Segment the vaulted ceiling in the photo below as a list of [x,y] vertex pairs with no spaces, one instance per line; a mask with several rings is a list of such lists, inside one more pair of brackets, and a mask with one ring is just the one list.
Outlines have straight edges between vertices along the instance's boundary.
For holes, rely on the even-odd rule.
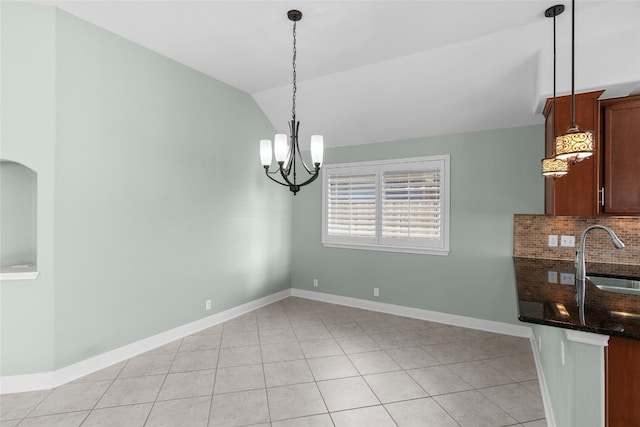
[[[287,123],[290,118],[292,87],[292,26],[285,13],[290,9],[300,9],[304,15],[297,27],[297,114],[301,124],[301,145],[308,144],[309,134],[324,134],[326,146],[341,146],[542,123],[541,105],[552,92],[553,64],[552,45],[553,21],[544,17],[545,9],[560,2],[534,0],[486,1],[240,1],[191,0],[171,1],[44,1],[38,2],[55,6],[250,94],[279,132],[287,133]],[[578,1],[576,7],[576,92],[607,88],[604,97],[623,96],[640,90],[640,1]],[[558,29],[558,95],[570,92],[570,45],[571,3],[565,0],[566,11],[556,18]]]

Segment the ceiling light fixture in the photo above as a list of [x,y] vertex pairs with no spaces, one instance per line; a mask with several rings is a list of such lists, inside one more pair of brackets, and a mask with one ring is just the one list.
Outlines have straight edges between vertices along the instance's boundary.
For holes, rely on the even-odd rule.
[[552,158],[547,158],[542,160],[542,176],[548,177],[556,179],[565,175],[569,172],[569,162],[565,160]]
[[[309,184],[317,178],[323,161],[323,137],[319,135],[311,135],[310,148],[313,170],[306,165],[300,151],[298,140],[299,123],[296,119],[296,94],[297,90],[296,77],[296,23],[302,19],[302,13],[297,10],[290,10],[287,14],[289,20],[293,22],[293,57],[292,61],[293,69],[292,119],[289,123],[290,135],[282,134],[276,134],[274,140],[273,153],[272,149],[271,140],[260,140],[260,152],[261,162],[267,177],[278,184],[289,187],[290,191],[296,194],[302,186]],[[297,182],[297,172],[296,155],[310,177],[301,183]],[[270,172],[273,154],[278,165],[278,169]],[[271,176],[278,173],[282,176],[283,182]]]
[[[545,10],[545,17],[553,17],[553,113],[552,120],[553,138],[555,139],[557,134],[556,129],[556,119],[557,115],[556,108],[556,20],[555,18],[565,10],[564,5],[558,4]],[[546,177],[550,177],[554,179],[561,177],[567,174],[569,170],[569,164],[567,160],[558,159],[554,157],[552,158],[546,158],[542,160],[542,175]]]
[[556,137],[555,142],[555,158],[569,161],[573,164],[577,163],[591,156],[594,152],[594,134],[590,131],[580,131],[575,120],[575,0],[572,0],[572,8],[571,57],[571,124],[567,132],[563,135]]

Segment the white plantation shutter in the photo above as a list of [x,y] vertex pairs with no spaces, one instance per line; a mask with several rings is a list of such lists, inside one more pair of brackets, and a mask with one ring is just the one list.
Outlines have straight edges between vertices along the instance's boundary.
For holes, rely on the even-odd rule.
[[376,237],[376,195],[377,177],[375,173],[354,175],[344,174],[334,174],[328,176],[327,213],[327,231],[330,236],[347,236]]
[[422,239],[439,240],[441,235],[441,176],[439,168],[422,171],[392,172],[383,172],[382,179],[382,227],[381,238],[398,239]]
[[449,233],[449,155],[407,159],[332,165],[325,165],[323,173],[323,230],[322,243],[326,246],[446,255],[449,251],[448,237]]

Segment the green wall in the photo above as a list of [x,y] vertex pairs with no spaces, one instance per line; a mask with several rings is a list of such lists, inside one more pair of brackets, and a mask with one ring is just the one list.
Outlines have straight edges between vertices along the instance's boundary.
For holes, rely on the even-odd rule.
[[[1,376],[50,371],[290,287],[291,241],[291,196],[264,178],[258,155],[258,139],[275,131],[249,95],[199,73],[56,9],[22,3],[2,2],[2,78],[3,100],[2,158],[23,163],[38,172],[38,260],[40,276],[37,280],[2,282]],[[212,299],[213,311],[205,311],[205,299]]]
[[54,303],[54,180],[55,122],[55,9],[19,2],[0,1],[0,92],[1,96],[0,137],[0,159],[21,163],[37,173],[37,259],[40,271],[38,280],[2,282],[0,286],[0,374],[5,375],[51,371],[54,366]]
[[[321,242],[321,185],[315,185],[301,191],[294,201],[294,214],[292,287],[419,308],[503,322],[517,323],[517,319],[512,250],[514,213],[540,213],[543,208],[543,182],[539,170],[540,160],[543,156],[543,126],[531,126],[509,129],[478,132],[329,149],[325,154],[325,164],[446,154],[451,154],[451,223],[450,254],[445,256],[397,253],[322,247]],[[373,298],[373,287],[380,287],[380,298]],[[313,288],[314,277],[320,282],[318,288]]]

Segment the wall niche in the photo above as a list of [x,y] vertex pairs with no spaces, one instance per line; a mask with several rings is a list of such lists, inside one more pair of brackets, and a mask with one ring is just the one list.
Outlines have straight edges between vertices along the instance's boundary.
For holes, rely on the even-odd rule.
[[0,279],[5,280],[35,279],[38,275],[37,268],[37,173],[25,165],[12,161],[0,159]]

